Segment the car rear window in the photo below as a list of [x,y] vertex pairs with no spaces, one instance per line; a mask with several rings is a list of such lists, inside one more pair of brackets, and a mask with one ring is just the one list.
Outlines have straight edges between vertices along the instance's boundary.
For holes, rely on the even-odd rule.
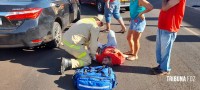
[[0,1],[9,2],[27,2],[36,1],[34,0],[2,0]]

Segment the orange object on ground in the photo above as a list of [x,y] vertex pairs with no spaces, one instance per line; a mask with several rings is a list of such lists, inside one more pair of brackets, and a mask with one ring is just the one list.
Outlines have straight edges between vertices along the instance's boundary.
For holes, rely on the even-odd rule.
[[124,63],[125,59],[125,57],[124,57],[122,52],[121,52],[117,49],[113,47],[106,47],[101,54],[97,54],[96,57],[97,62],[102,63],[103,59],[107,57],[111,58],[111,61],[112,65],[120,65]]

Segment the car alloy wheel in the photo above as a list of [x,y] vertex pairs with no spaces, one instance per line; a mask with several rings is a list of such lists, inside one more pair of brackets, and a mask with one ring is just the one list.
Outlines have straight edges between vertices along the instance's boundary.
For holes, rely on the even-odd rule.
[[62,34],[61,29],[58,25],[55,29],[56,29],[55,32],[55,39],[56,47],[59,47],[61,43],[62,38]]
[[60,24],[58,22],[54,22],[53,25],[52,33],[53,37],[53,40],[47,43],[47,47],[50,48],[56,48],[60,46],[62,42],[62,30]]
[[98,12],[102,12],[102,7],[103,9],[102,5],[103,4],[99,1],[98,0],[97,6]]

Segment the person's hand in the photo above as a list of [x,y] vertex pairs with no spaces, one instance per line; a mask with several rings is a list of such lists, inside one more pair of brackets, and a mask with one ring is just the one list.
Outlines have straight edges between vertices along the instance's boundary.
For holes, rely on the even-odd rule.
[[99,47],[98,46],[96,53],[97,56],[100,52],[101,48]]
[[76,60],[72,59],[71,62],[73,63],[72,68],[77,67],[79,67],[79,62]]

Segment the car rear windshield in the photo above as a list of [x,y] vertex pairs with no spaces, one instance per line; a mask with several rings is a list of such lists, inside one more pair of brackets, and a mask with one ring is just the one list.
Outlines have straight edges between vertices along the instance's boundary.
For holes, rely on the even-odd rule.
[[27,2],[36,1],[34,0],[2,0],[0,1],[9,2]]

